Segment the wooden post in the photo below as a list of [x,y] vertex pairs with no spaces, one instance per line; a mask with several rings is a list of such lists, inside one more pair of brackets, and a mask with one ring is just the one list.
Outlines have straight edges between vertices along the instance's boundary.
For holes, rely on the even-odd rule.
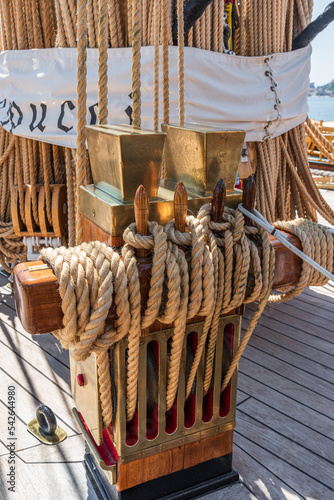
[[188,205],[187,200],[187,191],[182,181],[180,181],[177,186],[175,190],[174,197],[174,211],[175,225],[175,229],[181,232],[185,232],[186,226],[186,221]]
[[221,177],[217,183],[213,191],[211,213],[211,217],[213,221],[218,223],[222,221],[222,217],[224,210],[226,199],[226,189],[224,180]]
[[[149,206],[149,200],[147,192],[144,186],[140,185],[137,190],[135,195],[134,202],[134,211],[136,227],[137,231],[140,235],[144,236],[148,235]],[[150,250],[142,249],[136,249],[136,257],[146,257]]]
[[[244,180],[243,191],[242,204],[249,212],[253,212],[255,204],[256,187],[254,177],[250,175],[245,182]],[[245,311],[245,305],[243,304],[236,308],[236,313],[239,315],[243,315]],[[249,226],[253,226],[254,225],[253,221],[249,218],[245,216],[245,224]]]
[[[255,181],[253,176],[249,176],[245,182],[244,180],[242,203],[245,209],[246,209],[250,212],[253,212],[255,205],[256,190],[256,186]],[[247,217],[245,217],[245,224],[249,226],[253,226],[254,225],[251,219]]]

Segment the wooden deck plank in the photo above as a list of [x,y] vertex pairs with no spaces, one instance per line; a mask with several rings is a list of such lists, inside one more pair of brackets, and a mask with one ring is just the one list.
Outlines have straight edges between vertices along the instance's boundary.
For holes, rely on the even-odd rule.
[[[278,319],[272,318],[267,315],[265,310],[259,321],[258,325],[256,326],[255,333],[262,328],[262,327],[268,331],[268,336],[270,336],[270,332],[274,331],[283,335],[299,341],[322,352],[334,355],[334,344],[331,340],[328,334],[329,339],[325,339],[305,331],[294,326],[290,323],[285,322],[284,316],[278,316]],[[246,309],[242,324],[243,328],[245,328],[248,320],[252,317],[253,313],[247,307]]]
[[[35,368],[32,363],[14,354],[12,350],[0,342],[1,376],[7,375],[11,381],[10,383],[16,386],[17,391],[18,405],[20,405],[19,415],[26,423],[33,418],[37,406],[41,403],[43,403],[52,408],[57,417],[67,428],[64,427],[67,432],[77,433],[77,427],[74,421],[71,411],[74,404],[69,392],[69,387],[66,389],[60,387],[57,383],[57,376],[53,374],[52,370],[42,358],[37,361],[39,366],[44,362],[43,372]],[[7,386],[0,385],[0,398],[6,401],[6,396]],[[28,395],[29,407],[20,403],[20,398],[23,398]]]
[[[261,381],[257,380],[251,375],[252,371],[247,371],[247,361],[242,360],[242,364],[241,369],[247,373],[239,372],[239,385],[247,391],[255,401],[261,402],[281,413],[315,431],[322,435],[334,440],[334,422],[333,418],[323,415],[313,408],[309,407],[304,403],[309,401],[306,394],[304,399],[304,395],[299,393],[299,399],[296,391],[291,397],[280,392],[284,387],[284,381],[281,386],[270,387]],[[243,402],[239,406],[242,409]],[[267,382],[267,376],[264,380]]]
[[[16,451],[39,445],[39,441],[27,431],[27,424],[36,417],[36,410],[39,404],[39,400],[36,400],[36,395],[31,393],[27,390],[23,389],[18,383],[11,378],[1,369],[0,374],[3,387],[0,388],[1,400],[3,401],[6,396],[8,384],[16,386],[16,408],[15,431],[17,439]],[[77,435],[78,431],[75,421],[68,419],[69,425],[63,417],[65,413],[61,410],[58,412],[55,411],[58,425],[66,431],[69,436]],[[1,429],[7,429],[7,425],[8,415],[7,408],[5,403],[0,404],[0,421]],[[4,430],[0,435],[5,445],[7,441],[7,434]],[[55,410],[54,400],[48,406]],[[8,453],[8,450],[1,451],[1,455]],[[47,395],[44,393],[42,403]],[[60,395],[58,393],[58,401]]]
[[333,356],[324,350],[324,345],[322,350],[309,345],[305,340],[304,336],[301,336],[302,340],[285,335],[284,332],[279,331],[266,327],[258,325],[254,333],[253,332],[254,341],[252,338],[252,345],[254,345],[255,339],[257,337],[266,340],[275,346],[275,345],[283,347],[285,350],[289,351],[293,354],[297,353],[306,360],[310,360],[315,363],[328,368],[333,369]]
[[238,412],[238,424],[236,430],[236,434],[247,438],[251,444],[256,444],[258,447],[257,455],[261,457],[263,451],[265,452],[259,462],[268,465],[267,459],[263,457],[270,455],[272,463],[276,463],[278,458],[282,467],[280,475],[278,473],[280,465],[278,465],[276,474],[295,490],[296,488],[296,480],[302,475],[304,476],[303,483],[303,489],[298,489],[303,496],[309,496],[313,494],[316,498],[334,498],[334,467],[329,465],[328,462],[316,456],[290,440],[285,438],[266,426],[258,422],[248,415],[245,415]]
[[[35,370],[58,386],[70,396],[71,396],[70,385],[70,371],[69,367],[62,363],[53,356],[50,356],[48,352],[41,350],[39,346],[28,339],[3,321],[1,321],[1,312],[0,315],[0,327],[1,331],[0,344],[8,349],[13,351],[18,358],[33,366]],[[36,377],[39,377],[41,384],[43,379],[36,372]],[[38,364],[33,363],[35,359],[38,360]]]
[[[323,328],[314,320],[319,318],[313,318],[312,322],[303,320],[303,319],[295,317],[291,312],[293,312],[293,308],[287,313],[286,309],[283,309],[284,303],[278,306],[268,305],[263,314],[263,318],[271,320],[277,321],[281,324],[286,325],[282,330],[287,329],[291,334],[296,329],[306,334],[310,334],[316,338],[323,339],[332,344],[334,341],[332,327],[330,322],[327,322],[327,328]],[[252,313],[249,311],[254,311],[255,307],[252,303],[247,309],[245,316],[248,318]],[[264,324],[261,317],[260,324]]]
[[305,295],[309,295],[313,296],[318,295],[321,302],[333,304],[333,296],[334,295],[332,291],[327,289],[324,287],[315,287],[311,286],[302,292]]
[[278,435],[288,439],[292,442],[301,446],[305,449],[323,459],[323,465],[327,462],[330,470],[334,471],[334,458],[333,454],[334,444],[334,440],[308,427],[267,405],[250,398],[241,405],[238,409],[238,414],[248,415],[259,423],[264,425],[269,429],[273,430]]
[[[85,453],[85,438],[81,435],[68,436],[63,442],[56,446],[46,446],[41,444],[32,448],[24,449],[17,453],[18,457],[27,464],[31,463],[65,463],[78,462],[82,461]],[[36,443],[36,438],[34,438]]]
[[239,405],[248,399],[250,396],[244,392],[239,389],[237,391],[237,406]]
[[244,357],[254,362],[259,366],[266,368],[272,372],[281,376],[284,381],[294,381],[296,388],[302,388],[309,389],[314,396],[314,401],[317,400],[322,401],[322,404],[327,404],[329,408],[334,407],[334,394],[332,384],[313,375],[305,370],[302,370],[280,359],[274,357],[249,345],[244,353]]
[[[62,363],[65,367],[69,368],[69,351],[63,348],[58,340],[51,333],[40,335],[29,335],[23,327],[15,311],[6,304],[0,304],[0,329],[1,327],[1,323],[14,329],[18,333],[27,339],[29,342],[34,344],[46,353]],[[67,381],[69,380],[67,375]],[[64,373],[66,373],[65,369]]]
[[[314,321],[316,316],[316,327],[326,331],[333,332],[333,321],[324,317],[321,315],[310,312],[308,307],[302,308],[297,308],[290,302],[279,304],[268,304],[268,308],[270,315],[274,311],[282,315],[286,315],[288,320],[292,317],[298,325],[301,320],[303,325],[305,324],[309,325],[314,326]],[[310,331],[313,333],[313,330]]]
[[208,494],[201,497],[200,496],[201,500],[223,500],[221,499],[228,500],[255,500],[259,497],[256,496],[246,488],[244,484],[239,483],[227,486],[220,490],[212,492]]
[[[250,460],[249,466],[246,456],[241,463],[237,450],[234,464],[239,470],[246,484],[258,495],[261,500],[269,499],[278,500],[290,499],[295,500],[298,498],[313,500],[333,500],[333,491],[320,483],[315,479],[302,472],[276,454],[280,452],[281,443],[276,441],[274,432],[270,437],[272,437],[276,446],[275,453],[272,453],[264,447],[263,433],[261,428],[252,427],[252,436],[246,431],[250,429],[248,422],[244,422],[240,419],[239,428],[235,433],[235,437],[234,441],[237,448],[247,453]],[[254,473],[251,472],[252,466],[256,467]],[[255,466],[254,462],[259,465],[259,469]],[[296,497],[292,496],[295,491]]]
[[[94,491],[89,480],[87,478],[85,468],[83,462],[77,463],[27,464],[19,459],[16,464],[16,470],[17,476],[15,492],[9,492],[3,485],[1,500],[16,500],[20,499],[29,500],[98,500],[98,497]],[[0,458],[0,471],[1,475],[4,479],[9,467],[5,457]]]
[[[330,367],[321,363],[322,357],[325,358],[325,353],[314,352],[317,354],[317,361],[313,361],[307,354],[306,346],[304,346],[304,355],[299,354],[297,346],[295,351],[291,350],[286,347],[286,344],[280,345],[276,342],[273,342],[271,336],[267,338],[257,334],[254,334],[252,340],[251,346],[260,352],[271,356],[277,360],[283,360],[283,362],[301,370],[307,374],[307,378],[311,374],[313,380],[317,385],[318,383],[316,379],[320,379],[320,383],[323,383],[323,379],[325,379],[326,383],[333,384],[334,382],[334,372],[333,361]],[[308,378],[304,380],[307,384]],[[327,362],[329,363],[328,355],[327,357]],[[305,377],[302,373],[300,377]]]
[[15,310],[15,300],[14,296],[13,289],[8,287],[8,279],[1,275],[0,276],[0,302],[6,303],[7,304]]
[[293,307],[303,311],[306,310],[311,313],[315,317],[323,317],[327,319],[332,322],[334,321],[334,299],[323,304],[322,305],[321,298],[319,301],[319,296],[314,295],[306,295],[306,297],[304,293],[289,302],[292,307]]
[[[316,392],[307,387],[296,383],[287,377],[283,376],[276,372],[264,367],[260,364],[256,363],[245,354],[240,364],[240,368],[241,374],[248,376],[252,379],[256,380],[288,397],[300,404],[301,404],[301,413],[303,410],[303,406],[316,410],[316,412],[330,418],[333,418],[334,412],[334,406],[333,402],[321,396]],[[250,388],[246,386],[244,390],[245,384],[240,384],[240,388],[246,392],[251,393]]]
[[276,475],[275,467],[272,468],[268,467],[266,462],[262,463],[258,461],[257,453],[258,449],[255,445],[252,450],[248,450],[248,440],[240,435],[236,434],[234,441],[233,462],[233,466],[238,472],[241,479],[254,494],[261,500],[304,500],[304,497],[300,496],[296,490],[294,490]]

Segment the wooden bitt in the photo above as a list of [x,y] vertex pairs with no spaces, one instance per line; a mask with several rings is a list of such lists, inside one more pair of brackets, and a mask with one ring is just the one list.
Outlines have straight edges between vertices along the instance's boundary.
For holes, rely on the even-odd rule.
[[[249,212],[253,212],[255,205],[256,190],[256,186],[255,181],[253,176],[249,176],[244,183],[243,188],[243,192],[242,203],[245,209],[246,208]],[[254,225],[253,221],[249,218],[245,216],[245,224],[249,226],[254,226]]]
[[188,205],[187,200],[187,191],[182,181],[177,184],[174,195],[174,211],[175,225],[175,229],[181,232],[185,232],[186,226],[186,221]]
[[[149,207],[149,200],[147,192],[144,186],[140,185],[137,190],[134,199],[134,210],[135,220],[137,232],[141,235],[146,236],[148,233]],[[149,250],[143,249],[137,249],[136,252],[137,257],[145,257],[149,254]]]
[[211,214],[211,218],[213,221],[218,223],[222,221],[222,218],[224,210],[226,199],[226,189],[224,180],[221,177],[217,183],[213,191],[212,202]]
[[[251,174],[244,183],[243,190],[242,204],[248,211],[253,212],[255,204],[256,187],[254,178]],[[245,311],[245,304],[241,304],[236,310],[237,314],[243,315]],[[253,221],[249,218],[245,216],[245,224],[248,226],[254,226]]]

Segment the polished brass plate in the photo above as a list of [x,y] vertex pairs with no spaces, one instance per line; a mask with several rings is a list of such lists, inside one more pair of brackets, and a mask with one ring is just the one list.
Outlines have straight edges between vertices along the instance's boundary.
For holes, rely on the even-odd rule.
[[94,442],[91,438],[87,431],[85,426],[84,426],[76,408],[72,408],[72,412],[83,435],[93,454],[100,467],[105,471],[109,471],[110,473],[109,480],[112,485],[117,483],[117,473],[116,464],[110,466],[106,465],[101,456]]
[[[106,189],[101,189],[93,185],[80,186],[80,207],[82,215],[112,236],[122,236],[124,231],[134,220],[134,207],[133,203],[124,203],[119,201],[109,194]],[[172,182],[167,182],[165,188],[160,187],[158,193],[158,199],[150,201],[149,211],[149,220],[155,221],[164,226],[174,217],[174,205],[173,198],[176,185]],[[188,190],[188,213],[192,215],[197,215],[198,210],[206,203],[210,203],[212,199],[212,195],[203,197]],[[227,195],[226,205],[235,209],[242,200],[242,194],[241,190],[236,189]]]
[[99,186],[101,182],[112,190],[112,195],[120,202],[132,202],[136,191],[140,184],[144,184],[150,199],[156,198],[158,192],[162,159],[166,133],[156,132],[127,125],[100,125],[96,126],[85,126],[94,185]]
[[[219,416],[224,346],[224,329],[227,324],[234,324],[233,357],[237,350],[240,338],[241,316],[237,315],[220,317],[216,347],[213,380],[213,414],[211,419],[205,423],[202,419],[203,403],[203,390],[205,367],[205,352],[201,358],[196,377],[195,400],[195,423],[190,427],[185,427],[184,422],[185,389],[186,385],[186,336],[191,332],[196,332],[199,340],[203,332],[203,322],[194,323],[187,325],[181,359],[177,398],[177,424],[176,429],[171,435],[165,431],[166,417],[166,393],[168,366],[168,343],[174,332],[172,328],[154,332],[140,338],[139,361],[140,368],[138,390],[138,441],[130,446],[126,442],[126,361],[128,343],[127,337],[112,346],[114,352],[112,377],[117,388],[116,416],[113,422],[113,439],[119,458],[119,463],[125,463],[148,456],[230,430],[235,427],[237,382],[237,369],[233,375],[231,381],[231,388],[230,411],[226,416]],[[157,415],[159,431],[155,438],[148,440],[146,436],[147,414],[147,392],[148,374],[146,369],[147,363],[147,345],[153,341],[158,342],[159,369],[158,415]]]
[[41,442],[48,445],[53,445],[58,444],[65,440],[67,436],[67,433],[57,425],[54,435],[49,436],[45,434],[41,433],[39,424],[36,418],[27,424],[27,430],[37,438]]
[[168,179],[175,182],[183,181],[187,189],[191,189],[203,195],[211,194],[218,180],[223,177],[227,192],[233,192],[245,137],[245,131],[239,130],[222,130],[218,128],[197,124],[187,124],[183,127],[170,124],[163,124],[162,129],[167,135],[165,149],[165,164]]
[[[89,428],[94,439],[99,446],[103,438],[102,434],[103,430],[101,408],[99,395],[96,354],[92,353],[85,361],[75,361],[73,354],[73,346],[70,346],[69,350],[70,356],[70,364],[71,384],[72,396],[79,411],[82,415]],[[80,373],[83,377],[84,383],[83,387],[78,385],[77,378]]]

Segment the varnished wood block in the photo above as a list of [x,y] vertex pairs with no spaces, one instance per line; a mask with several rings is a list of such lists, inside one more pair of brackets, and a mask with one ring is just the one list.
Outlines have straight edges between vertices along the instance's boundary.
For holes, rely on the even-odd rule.
[[224,456],[232,452],[233,440],[233,430],[229,430],[221,434],[209,437],[190,443],[150,456],[124,464],[119,464],[119,472],[117,486],[118,490],[121,491],[160,477],[180,471],[219,457]]
[[112,236],[92,222],[86,217],[82,216],[83,234],[83,241],[86,242],[99,241],[105,243],[114,247],[122,247],[123,243],[123,239],[120,235],[119,237]]
[[23,326],[28,333],[35,334],[40,334],[49,332],[64,327],[62,322],[63,316],[61,305],[61,299],[58,290],[59,286],[52,269],[30,270],[37,266],[41,266],[41,261],[19,263],[15,268],[15,272],[14,285],[16,310]]
[[247,161],[243,161],[243,156],[241,159],[239,165],[239,178],[242,180],[246,179],[250,176],[252,175],[254,176],[256,171],[257,161],[256,147],[255,143],[247,142],[245,143],[248,154],[247,157]]

